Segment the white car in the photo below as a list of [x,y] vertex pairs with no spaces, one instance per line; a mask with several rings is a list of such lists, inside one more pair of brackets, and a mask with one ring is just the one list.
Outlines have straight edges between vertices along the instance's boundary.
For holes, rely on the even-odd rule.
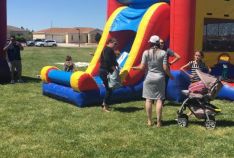
[[27,41],[26,44],[28,46],[36,46],[34,45],[38,42],[43,42],[45,40],[43,39],[33,39],[35,40]]
[[35,46],[44,47],[56,47],[57,45],[56,41],[54,40],[44,40],[46,41],[36,42]]

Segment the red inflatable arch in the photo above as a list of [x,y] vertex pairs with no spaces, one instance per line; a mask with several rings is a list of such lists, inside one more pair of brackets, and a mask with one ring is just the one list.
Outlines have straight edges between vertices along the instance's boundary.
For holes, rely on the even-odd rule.
[[6,0],[1,0],[0,3],[0,59],[4,58],[3,57],[3,48],[5,44],[7,36],[7,27],[6,12]]
[[[192,59],[193,51],[194,51],[195,23],[195,12],[196,0],[170,0],[170,5],[171,9],[170,14],[170,48],[176,52],[178,52],[183,58],[184,59],[178,61],[172,68],[174,70],[178,70],[181,66],[185,65],[188,61]],[[122,4],[118,3],[117,0],[108,0],[107,13],[107,18],[110,16],[113,11],[122,5]]]
[[7,63],[5,59],[5,55],[3,51],[4,46],[6,42],[7,36],[7,18],[6,13],[7,15],[6,8],[6,0],[1,0],[0,3],[0,82],[9,80],[10,77],[9,70]]

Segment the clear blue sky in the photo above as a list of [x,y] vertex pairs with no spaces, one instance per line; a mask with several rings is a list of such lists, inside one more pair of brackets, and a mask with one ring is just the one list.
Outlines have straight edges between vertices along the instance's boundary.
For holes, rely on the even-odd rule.
[[96,28],[103,29],[106,19],[106,6],[107,0],[7,0],[7,15],[8,25],[12,25],[18,27],[22,26],[31,30],[37,31],[43,29],[50,28],[51,26],[56,27],[91,27]]

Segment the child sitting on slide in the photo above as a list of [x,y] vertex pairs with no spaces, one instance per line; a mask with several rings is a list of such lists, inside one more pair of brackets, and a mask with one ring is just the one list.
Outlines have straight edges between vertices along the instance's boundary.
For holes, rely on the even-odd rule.
[[66,60],[64,64],[64,71],[71,72],[73,72],[75,68],[75,65],[72,61],[72,57],[68,55],[66,58]]

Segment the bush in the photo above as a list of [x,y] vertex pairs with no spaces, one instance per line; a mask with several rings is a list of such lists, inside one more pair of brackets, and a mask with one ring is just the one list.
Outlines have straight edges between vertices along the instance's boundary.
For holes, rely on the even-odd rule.
[[23,36],[16,36],[15,39],[16,37],[16,41],[20,42],[24,42],[25,44],[26,40]]

